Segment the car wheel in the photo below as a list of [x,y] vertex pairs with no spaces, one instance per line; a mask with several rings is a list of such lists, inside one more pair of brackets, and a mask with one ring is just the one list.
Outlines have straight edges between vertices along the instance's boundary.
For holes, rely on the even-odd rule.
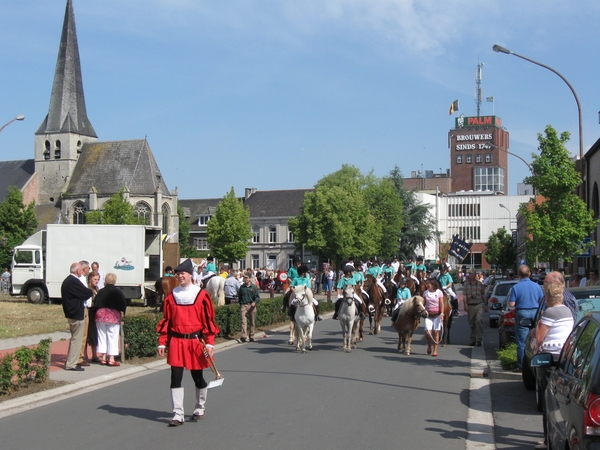
[[38,287],[34,287],[27,292],[27,298],[29,302],[35,304],[39,304],[43,303],[45,298],[45,294],[42,288]]
[[530,367],[529,362],[526,357],[523,357],[522,372],[522,378],[524,385],[527,390],[534,390],[536,387],[536,380],[535,376],[532,372]]

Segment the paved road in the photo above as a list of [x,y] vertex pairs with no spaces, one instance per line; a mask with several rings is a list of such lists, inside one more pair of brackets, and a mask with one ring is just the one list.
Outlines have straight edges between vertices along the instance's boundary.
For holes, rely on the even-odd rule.
[[[180,449],[201,447],[214,449],[353,448],[428,448],[465,449],[469,395],[470,349],[467,345],[466,319],[463,315],[455,326],[454,340],[457,344],[441,350],[438,359],[426,355],[422,327],[418,332],[413,354],[409,357],[397,353],[395,336],[387,325],[380,336],[368,336],[351,355],[341,352],[341,339],[338,321],[326,320],[318,323],[315,335],[315,350],[305,355],[299,354],[286,344],[286,334],[279,333],[251,344],[239,345],[217,355],[219,368],[225,376],[225,386],[210,391],[205,419],[198,423],[188,423],[176,429],[167,428],[166,423],[170,418],[169,371],[158,369],[154,373],[1,419],[2,449],[43,448],[161,448],[172,447],[174,439]],[[185,378],[187,414],[192,413],[192,380],[187,373]]]

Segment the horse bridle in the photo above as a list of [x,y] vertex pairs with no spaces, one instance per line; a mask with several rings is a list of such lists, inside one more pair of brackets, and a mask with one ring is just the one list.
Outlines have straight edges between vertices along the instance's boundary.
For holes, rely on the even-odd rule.
[[420,303],[416,302],[415,301],[415,297],[413,296],[414,297],[410,300],[413,302],[412,311],[413,309],[413,319],[421,318],[421,317],[425,318],[429,316],[428,315],[427,311],[423,305],[423,310],[420,310],[419,307]]
[[[304,307],[308,305],[309,303],[306,291],[304,291],[301,297],[299,297],[295,296],[294,301],[296,302],[296,306],[299,307]],[[303,302],[306,300],[306,303]]]

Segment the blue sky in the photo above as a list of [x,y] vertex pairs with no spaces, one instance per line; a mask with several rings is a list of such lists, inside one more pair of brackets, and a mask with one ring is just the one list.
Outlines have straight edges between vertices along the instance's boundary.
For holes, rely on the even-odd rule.
[[[537,135],[549,124],[572,135],[568,149],[578,155],[578,119],[575,101],[566,84],[551,72],[510,55],[493,53],[494,43],[555,68],[570,81],[582,102],[585,150],[599,138],[598,26],[600,2],[589,0],[574,2],[557,1],[319,0],[204,1],[200,0],[74,0],[74,5],[88,116],[101,141],[147,138],[170,190],[177,186],[180,198],[219,198],[233,187],[239,196],[247,186],[261,190],[307,188],[346,163],[383,177],[397,164],[406,176],[420,169],[437,171],[449,169],[448,130],[455,125],[448,112],[452,100],[460,99],[460,114],[477,115],[474,97],[476,65],[484,62],[482,115],[492,114],[492,107],[510,133],[510,150],[528,161],[537,149]],[[47,113],[66,0],[32,0],[25,2],[0,0],[0,126],[18,114],[25,114],[25,121],[13,123],[0,134],[0,160],[32,159],[34,134]],[[529,174],[524,163],[509,155],[509,194],[516,194],[516,184]],[[495,103],[484,102],[491,95]]]

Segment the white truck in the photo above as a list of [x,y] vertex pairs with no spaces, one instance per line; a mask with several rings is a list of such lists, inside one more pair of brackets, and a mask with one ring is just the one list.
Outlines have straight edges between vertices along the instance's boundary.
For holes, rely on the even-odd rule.
[[60,299],[62,282],[69,274],[71,263],[83,260],[99,263],[100,270],[106,273],[112,272],[117,275],[116,286],[120,288],[128,299],[144,297],[144,287],[154,287],[154,282],[162,276],[162,243],[161,228],[142,225],[72,225],[48,224],[46,230],[41,230],[30,237],[21,245],[14,248],[11,266],[12,272],[12,284],[11,295],[26,295],[30,303],[41,303],[45,300]]

